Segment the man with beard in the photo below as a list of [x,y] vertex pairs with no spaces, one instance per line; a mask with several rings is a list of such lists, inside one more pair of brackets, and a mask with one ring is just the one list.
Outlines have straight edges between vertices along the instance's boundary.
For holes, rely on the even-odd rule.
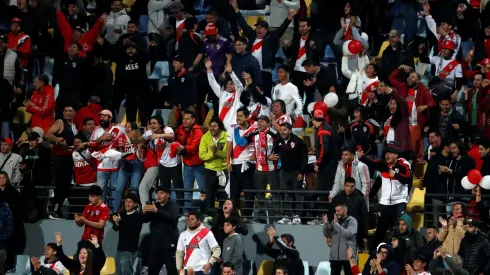
[[414,67],[413,57],[410,55],[401,42],[401,36],[399,31],[394,29],[389,32],[389,45],[383,53],[381,60],[379,64],[379,78],[383,81],[387,80],[390,74],[401,64],[406,64],[413,69]]
[[[112,113],[108,110],[103,110],[99,113],[100,125],[95,128],[90,139],[89,146],[91,149],[98,151],[94,157],[98,158],[97,175],[97,185],[103,189],[102,198],[104,202],[107,196],[109,182],[113,185],[117,183],[119,165],[118,165],[120,158],[117,158],[118,154],[122,159],[126,155],[134,153],[134,150],[131,145],[130,140],[125,131],[125,128],[119,125],[111,123],[112,119]],[[117,212],[120,209],[113,209],[113,213]],[[114,197],[115,193],[113,190],[111,197]]]
[[177,245],[177,250],[175,256],[176,263],[179,274],[184,274],[184,272],[200,274],[209,274],[212,266],[219,258],[221,253],[221,249],[216,240],[212,232],[201,224],[200,219],[200,214],[196,212],[189,213],[189,218],[187,224],[187,229],[180,234]]
[[[298,191],[302,189],[303,179],[308,161],[308,151],[304,142],[299,137],[292,133],[292,124],[285,122],[280,125],[280,138],[275,141],[272,155],[278,156],[281,163],[281,169],[279,173],[280,190]],[[301,224],[301,220],[299,217],[300,212],[294,209],[303,209],[302,205],[304,200],[303,195],[296,193],[295,194],[287,193],[283,195],[283,202],[279,209],[288,209],[281,214],[284,214],[284,218],[277,222],[280,224]],[[294,207],[291,201],[295,201]]]
[[61,212],[61,206],[68,194],[71,182],[73,169],[74,165],[72,157],[74,141],[74,137],[79,133],[73,121],[75,114],[74,106],[68,105],[63,108],[63,118],[56,121],[49,129],[46,134],[47,141],[53,144],[52,153],[53,151],[53,162],[55,182],[56,189],[55,190],[54,206],[50,215],[50,219],[58,219]]
[[423,251],[423,255],[428,259],[430,259],[431,255],[433,255],[434,251],[439,248],[442,244],[439,240],[438,238],[439,232],[439,228],[435,225],[428,225],[426,231],[426,240],[427,242],[422,250]]
[[480,221],[470,219],[466,221],[466,232],[464,238],[462,239],[459,254],[461,256],[463,263],[463,268],[469,272],[469,274],[489,274],[490,270],[490,244],[487,237],[480,230],[483,225]]
[[105,23],[104,30],[106,34],[105,37],[111,44],[115,44],[123,34],[125,34],[127,31],[128,22],[130,21],[130,17],[127,15],[126,10],[122,8],[122,0],[113,0],[111,6],[111,10],[107,19]]
[[[419,161],[423,161],[423,138],[422,134],[423,126],[428,120],[430,111],[429,109],[435,107],[436,104],[429,89],[420,82],[420,75],[414,71],[409,67],[405,65],[401,65],[390,74],[389,79],[393,87],[397,89],[400,96],[404,97],[409,106],[410,134],[413,149],[415,154],[415,158]],[[410,72],[405,81],[401,80],[402,77],[406,76],[406,72]]]
[[[146,72],[146,64],[149,60],[149,56],[144,49],[137,48],[136,43],[130,42],[124,46],[123,51],[115,53],[114,60],[118,65],[116,69],[114,87],[113,110],[118,110],[121,103],[125,98],[126,120],[131,122],[136,121],[137,112],[139,108],[139,114],[142,125],[146,125],[151,113],[151,100],[148,100],[150,92],[150,88]],[[149,42],[151,52],[155,46],[155,42]]]
[[472,128],[478,131],[485,126],[484,116],[485,110],[485,102],[484,100],[490,87],[488,85],[490,82],[490,80],[484,78],[484,74],[479,72],[474,75],[473,80],[472,89],[462,89],[464,96],[463,108],[467,116],[467,120]]
[[127,28],[126,33],[122,34],[119,38],[115,45],[116,47],[120,47],[122,48],[126,45],[132,43],[130,42],[134,43],[137,48],[141,50],[147,49],[147,44],[146,40],[144,36],[138,32],[138,22],[131,20],[127,23]]
[[44,252],[45,260],[41,263],[40,259],[36,257],[31,257],[31,261],[34,271],[34,273],[38,274],[55,275],[61,275],[65,274],[66,269],[60,261],[58,260],[56,246],[58,246],[54,243],[48,243],[45,248],[45,254]]

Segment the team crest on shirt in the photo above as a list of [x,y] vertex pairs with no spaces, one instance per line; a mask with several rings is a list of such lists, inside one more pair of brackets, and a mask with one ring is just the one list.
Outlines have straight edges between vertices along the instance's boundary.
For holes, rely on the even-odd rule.
[[453,65],[451,64],[449,64],[449,69],[453,69]]
[[197,240],[200,241],[201,239],[201,237],[197,236]]
[[294,148],[295,146],[295,142],[291,142],[291,148]]
[[182,77],[181,82],[184,82],[185,80],[185,78],[183,78]]
[[77,65],[75,61],[73,64],[72,62],[72,67],[75,68],[76,68],[76,64]]
[[96,210],[95,213],[95,215],[99,215],[100,211],[98,210]]
[[366,132],[367,131],[367,127],[363,127],[363,131]]

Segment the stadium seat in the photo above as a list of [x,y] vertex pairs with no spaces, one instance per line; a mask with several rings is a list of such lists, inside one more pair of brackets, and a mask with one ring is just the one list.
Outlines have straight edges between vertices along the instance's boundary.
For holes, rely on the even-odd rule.
[[214,109],[210,109],[208,112],[206,117],[203,123],[204,128],[205,127],[209,127],[210,120],[211,120],[214,114]]
[[274,261],[270,260],[265,260],[261,262],[259,269],[257,272],[257,275],[267,275],[274,274],[274,270],[273,269],[274,265]]
[[59,94],[59,90],[60,90],[59,84],[55,84],[57,85],[54,87],[54,96],[55,100],[56,100]]
[[24,275],[31,274],[30,265],[30,259],[28,255],[17,255],[16,258],[16,268],[15,266],[16,271],[13,273],[8,273],[6,274],[20,275]]
[[336,62],[335,55],[330,45],[327,45],[325,49],[325,56],[322,61],[323,62]]
[[363,268],[369,257],[369,253],[365,252],[361,253],[358,253],[357,265],[362,273]]
[[412,227],[415,228],[420,231],[420,230],[424,225],[424,213],[413,213],[411,214],[412,222]]
[[317,269],[315,273],[315,275],[330,275],[331,273],[330,262],[326,261],[321,261],[323,262],[320,262]]
[[31,114],[26,111],[26,107],[19,107],[17,110],[16,114],[12,122],[14,124],[18,124],[25,125],[29,124],[29,122],[32,116],[32,114]]
[[170,73],[169,72],[169,66],[167,61],[158,61],[155,65],[154,69],[149,79],[155,79],[168,78]]
[[111,275],[116,273],[115,260],[113,257],[107,257],[104,265],[100,272],[100,275]]
[[280,59],[286,60],[286,57],[284,52],[281,46],[277,52],[275,57],[278,58],[282,58]]
[[309,263],[306,261],[302,261],[303,263],[304,271],[304,275],[309,275]]
[[423,190],[414,187],[413,189],[413,193],[407,205],[407,212],[410,213],[420,213],[424,211],[425,195],[426,191],[425,187]]

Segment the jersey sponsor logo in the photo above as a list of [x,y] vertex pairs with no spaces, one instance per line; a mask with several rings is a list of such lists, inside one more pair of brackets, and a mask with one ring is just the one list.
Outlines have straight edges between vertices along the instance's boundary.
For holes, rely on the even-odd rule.
[[136,64],[128,64],[125,66],[125,70],[128,71],[138,70],[139,68],[139,67],[138,63],[134,63]]

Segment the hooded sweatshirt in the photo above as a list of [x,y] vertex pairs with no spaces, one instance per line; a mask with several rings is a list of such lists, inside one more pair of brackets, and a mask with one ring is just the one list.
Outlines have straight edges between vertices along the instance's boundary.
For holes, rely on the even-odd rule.
[[405,252],[405,259],[407,259],[409,263],[412,263],[415,259],[418,253],[418,251],[422,249],[426,243],[425,239],[422,235],[417,229],[413,228],[412,218],[407,214],[401,215],[396,224],[398,225],[401,220],[405,221],[407,225],[407,230],[402,233],[399,231],[398,226],[394,233],[393,232],[393,237],[401,238],[405,241],[406,245]]
[[[376,253],[378,253],[379,252],[381,248],[386,248],[388,250],[388,254],[386,256],[385,260],[381,262],[381,265],[383,269],[384,273],[384,275],[396,275],[400,274],[401,269],[397,262],[393,260],[393,250],[392,246],[385,243],[380,243],[377,248]],[[366,262],[362,272],[363,275],[371,275],[370,269],[371,270],[370,262],[372,259],[376,259],[376,254],[370,256]],[[374,271],[376,272],[372,274],[378,275],[378,273],[378,271]],[[380,275],[382,275],[382,273],[379,274]]]
[[83,130],[83,120],[88,117],[91,117],[95,122],[95,126],[101,125],[100,124],[100,120],[98,114],[102,110],[101,105],[94,103],[90,103],[89,105],[81,108],[76,114],[73,121],[79,131]]

